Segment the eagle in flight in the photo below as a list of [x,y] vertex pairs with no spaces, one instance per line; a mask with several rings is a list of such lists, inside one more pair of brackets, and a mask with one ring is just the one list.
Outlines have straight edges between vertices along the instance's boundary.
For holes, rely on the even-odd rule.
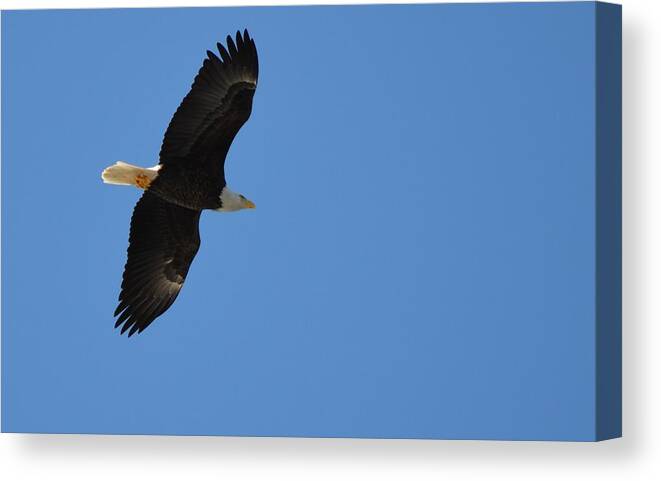
[[255,208],[253,202],[228,188],[224,170],[225,159],[233,139],[251,114],[253,98],[258,82],[258,58],[255,44],[248,32],[236,32],[236,38],[227,37],[225,46],[217,44],[219,56],[209,51],[188,93],[176,111],[165,133],[160,152],[158,165],[146,168],[119,162],[103,170],[102,177],[104,183],[135,186],[145,191],[134,208],[130,226],[129,243],[118,305],[114,313],[117,318],[115,327],[121,326],[121,333],[128,331],[128,336],[141,332],[170,307],[180,292],[191,264],[200,246],[199,221],[202,210],[207,209],[224,212]]

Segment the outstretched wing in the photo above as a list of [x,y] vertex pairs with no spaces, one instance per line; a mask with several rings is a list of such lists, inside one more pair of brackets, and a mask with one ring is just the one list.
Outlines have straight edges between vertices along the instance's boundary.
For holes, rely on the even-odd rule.
[[210,172],[223,173],[225,157],[234,138],[241,127],[248,119],[251,113],[253,96],[257,85],[258,73],[258,58],[254,41],[245,29],[243,35],[237,31],[235,43],[231,36],[227,36],[227,49],[218,42],[219,57],[210,51],[194,81],[191,89],[176,111],[166,131],[160,153],[160,163],[165,164],[177,162],[197,162],[206,163]]
[[190,210],[167,202],[146,191],[136,205],[132,215],[129,239],[128,256],[124,271],[118,307],[113,315],[118,317],[115,327],[122,325],[121,333],[129,330],[129,337],[136,332],[141,332],[157,317],[167,310],[175,300],[182,287],[190,266],[200,246],[199,226],[200,211]]

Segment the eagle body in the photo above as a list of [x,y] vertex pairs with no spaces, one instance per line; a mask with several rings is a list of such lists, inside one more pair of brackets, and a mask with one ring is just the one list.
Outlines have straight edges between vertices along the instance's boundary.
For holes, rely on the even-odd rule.
[[115,325],[130,336],[137,332],[141,332],[170,307],[180,292],[192,262],[200,246],[199,223],[201,212],[208,209],[225,212],[254,208],[253,203],[227,186],[224,167],[226,157],[236,134],[250,116],[258,75],[258,58],[254,41],[245,29],[243,33],[237,32],[235,39],[227,36],[226,47],[217,43],[218,55],[209,50],[191,88],[176,111],[165,133],[159,157],[159,164],[148,169],[120,162],[103,170],[102,177],[105,183],[136,186],[144,191],[132,214],[127,254],[118,306],[114,314],[117,318]]
[[192,210],[200,210],[209,209],[216,210],[222,208],[221,195],[223,190],[226,186],[225,180],[209,174],[196,166],[180,165],[163,166],[158,172],[158,176],[150,184],[148,191],[156,195],[165,201]]

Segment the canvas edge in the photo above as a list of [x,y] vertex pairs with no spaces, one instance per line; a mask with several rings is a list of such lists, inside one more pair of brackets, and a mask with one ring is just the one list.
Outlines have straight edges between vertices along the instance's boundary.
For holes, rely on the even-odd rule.
[[595,440],[599,441],[622,437],[622,9],[620,5],[595,2],[595,42],[596,70],[595,74],[596,182],[596,344]]

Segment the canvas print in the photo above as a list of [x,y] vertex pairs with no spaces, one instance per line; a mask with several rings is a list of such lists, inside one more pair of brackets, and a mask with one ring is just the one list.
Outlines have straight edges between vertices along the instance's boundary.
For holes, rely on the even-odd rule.
[[2,432],[591,441],[621,436],[621,7],[599,2],[535,3],[2,11]]

